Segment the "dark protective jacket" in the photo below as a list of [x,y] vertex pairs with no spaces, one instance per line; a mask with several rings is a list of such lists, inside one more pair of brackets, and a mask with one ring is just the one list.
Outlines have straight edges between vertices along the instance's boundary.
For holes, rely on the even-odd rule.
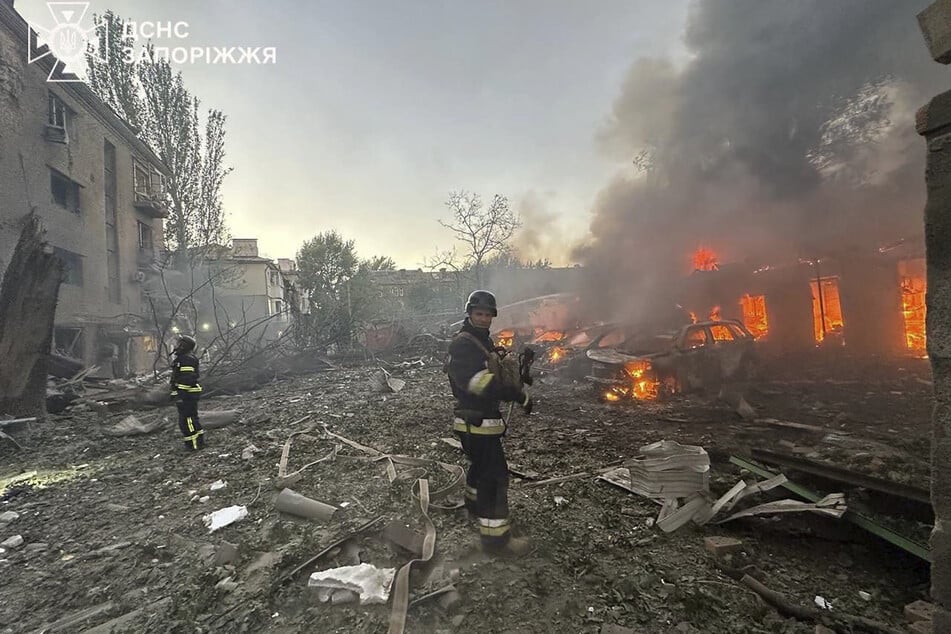
[[[501,419],[500,401],[520,402],[525,399],[520,390],[503,385],[501,378],[494,375],[489,371],[485,352],[470,338],[457,334],[450,344],[447,370],[453,395],[456,401],[454,409],[455,416],[466,421],[472,425],[480,425],[482,419]],[[475,327],[466,319],[459,333],[468,333],[477,339],[487,350],[492,351],[495,347],[487,329]]]
[[193,353],[177,353],[172,362],[172,372],[170,380],[172,395],[181,398],[199,399],[202,390],[199,380],[199,360]]

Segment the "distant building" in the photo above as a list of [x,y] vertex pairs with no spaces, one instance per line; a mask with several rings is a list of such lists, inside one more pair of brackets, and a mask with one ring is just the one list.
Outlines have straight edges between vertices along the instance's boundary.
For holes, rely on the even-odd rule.
[[[239,327],[247,329],[256,328],[265,333],[263,339],[272,340],[280,336],[290,321],[290,312],[285,302],[285,278],[279,266],[275,261],[260,256],[256,238],[233,239],[231,248],[219,248],[216,253],[207,255],[205,261],[215,276],[216,315],[214,321],[224,328],[224,322],[231,328]],[[209,331],[216,326],[208,316],[204,316],[200,329]]]

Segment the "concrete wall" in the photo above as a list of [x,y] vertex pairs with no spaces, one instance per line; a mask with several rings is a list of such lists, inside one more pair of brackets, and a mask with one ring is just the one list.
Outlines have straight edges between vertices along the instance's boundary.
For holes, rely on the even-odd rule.
[[[935,525],[931,537],[932,559],[931,598],[936,605],[933,632],[951,632],[951,90],[937,96],[917,114],[917,130],[927,138],[926,180],[928,197],[925,212],[927,278],[927,345],[933,373],[934,393],[931,496],[935,517]],[[939,0],[917,16],[932,56],[939,62],[951,63],[951,0]]]
[[[0,271],[4,270],[18,238],[21,218],[34,206],[42,220],[51,245],[82,256],[82,285],[62,284],[56,316],[57,325],[81,325],[85,329],[83,358],[86,363],[95,363],[101,342],[95,325],[123,314],[144,314],[141,287],[134,279],[139,264],[137,220],[151,226],[155,245],[162,246],[162,219],[152,219],[133,207],[133,157],[138,156],[147,166],[150,162],[121,134],[78,98],[71,85],[47,82],[47,73],[38,64],[27,64],[26,30],[15,30],[10,22],[17,19],[7,5],[1,5],[0,27]],[[119,303],[110,301],[108,289],[104,162],[104,144],[108,140],[116,149],[116,193],[120,296]],[[56,95],[70,110],[67,120],[68,143],[61,143],[45,139],[50,93]],[[78,214],[54,202],[51,189],[51,168],[80,185]]]

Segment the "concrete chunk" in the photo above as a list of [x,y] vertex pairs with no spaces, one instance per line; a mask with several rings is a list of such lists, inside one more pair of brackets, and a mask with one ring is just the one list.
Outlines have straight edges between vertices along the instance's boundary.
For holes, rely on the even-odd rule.
[[0,514],[0,523],[8,523],[16,520],[19,518],[19,514],[15,512],[11,511],[6,511]]
[[0,547],[11,550],[16,549],[23,545],[24,541],[23,537],[20,535],[15,535],[8,538],[1,543],[0,542]]
[[704,539],[705,549],[714,555],[718,558],[740,551],[743,545],[742,541],[733,538],[720,536],[709,536]]
[[931,603],[920,600],[914,602],[909,604],[904,607],[904,612],[907,619],[912,623],[920,621],[932,621],[936,607]]
[[364,563],[357,566],[347,566],[312,573],[309,579],[308,586],[317,588],[319,596],[326,596],[325,590],[332,590],[331,596],[338,590],[346,590],[358,593],[361,604],[384,603],[388,600],[391,585],[396,572],[395,568],[379,569],[372,565]]
[[951,0],[937,0],[917,15],[919,25],[930,53],[937,62],[945,64],[951,63]]

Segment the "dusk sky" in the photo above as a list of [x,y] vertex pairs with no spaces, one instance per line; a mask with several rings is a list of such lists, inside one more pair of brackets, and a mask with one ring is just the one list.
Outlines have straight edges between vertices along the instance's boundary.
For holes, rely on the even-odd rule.
[[[532,206],[526,221],[548,216],[555,220],[542,251],[557,264],[567,264],[567,241],[586,236],[594,196],[616,172],[630,168],[630,156],[608,156],[596,143],[629,67],[642,56],[680,57],[687,0],[584,0],[378,1],[261,2],[210,0],[91,0],[87,18],[110,9],[130,21],[187,21],[189,38],[157,43],[175,46],[277,46],[277,65],[178,64],[188,86],[206,106],[222,109],[227,116],[226,164],[235,168],[223,185],[224,201],[232,237],[258,237],[265,256],[292,257],[305,239],[331,228],[354,240],[361,255],[391,255],[401,267],[415,268],[437,249],[452,246],[452,237],[436,220],[447,217],[444,202],[449,189],[466,188],[489,198],[496,192],[508,196],[515,207]],[[16,8],[25,18],[45,24],[51,20],[45,2],[17,0]]]

